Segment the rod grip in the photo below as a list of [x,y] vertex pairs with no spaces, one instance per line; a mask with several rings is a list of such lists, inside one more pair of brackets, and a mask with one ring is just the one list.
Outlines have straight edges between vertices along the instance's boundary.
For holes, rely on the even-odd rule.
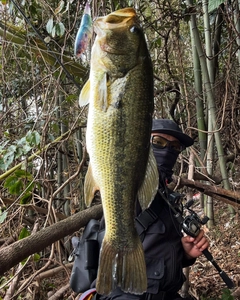
[[209,249],[206,249],[201,252],[205,255],[205,256],[213,265],[217,270],[219,273],[219,274],[223,280],[226,284],[229,289],[232,289],[234,287],[234,283],[233,282],[229,277],[218,265],[214,259],[212,255],[208,250]]

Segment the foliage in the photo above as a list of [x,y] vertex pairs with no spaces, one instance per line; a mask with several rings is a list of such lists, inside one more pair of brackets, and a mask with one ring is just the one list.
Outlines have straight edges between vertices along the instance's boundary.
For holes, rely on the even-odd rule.
[[2,209],[0,209],[0,224],[4,222],[7,216],[7,211],[2,211]]
[[15,161],[20,158],[23,159],[30,151],[34,149],[34,147],[39,146],[40,144],[40,138],[41,138],[38,132],[36,131],[28,131],[25,136],[20,139],[13,142],[13,144],[9,145],[10,141],[10,140],[6,139],[9,135],[9,132],[6,131],[4,134],[5,136],[5,140],[0,143],[0,170],[4,171],[8,169],[12,163],[14,161]]
[[215,297],[215,299],[211,298],[206,298],[203,296],[200,297],[201,300],[234,300],[234,298],[231,294],[231,291],[228,289],[224,289],[222,290],[222,294],[221,298],[216,299]]
[[[59,221],[55,214],[70,215],[83,208],[83,182],[87,164],[77,174],[84,150],[87,109],[81,110],[78,105],[78,97],[80,89],[88,76],[91,44],[80,60],[73,57],[73,45],[86,1],[11,1],[1,0],[0,10],[0,175],[6,174],[0,185],[0,238],[4,237],[19,236],[23,227],[32,232],[35,220],[39,220],[41,228]],[[91,5],[93,19],[122,7],[133,6],[137,9],[147,40],[154,69],[155,116],[174,119],[195,141],[193,149],[196,164],[195,176],[205,174],[212,184],[222,185],[222,179],[216,145],[213,149],[213,175],[209,174],[206,168],[206,155],[209,149],[205,140],[202,147],[200,132],[208,132],[208,119],[209,103],[202,69],[194,64],[194,52],[189,25],[192,16],[196,16],[196,25],[199,35],[204,58],[207,62],[203,3],[195,1],[145,1],[133,0],[100,1],[92,0]],[[211,0],[208,5],[212,55],[209,59],[215,72],[212,87],[216,109],[216,125],[219,130],[232,191],[239,188],[240,144],[239,71],[240,51],[237,37],[239,33],[235,17],[236,13],[235,2],[224,2],[220,0]],[[68,240],[60,245],[54,245],[54,251],[45,250],[37,257],[35,262],[28,262],[28,271],[34,273],[38,266],[45,264],[45,258],[50,258],[58,263],[65,259],[72,250]],[[175,169],[176,174],[188,171],[188,153],[184,152],[180,163]],[[8,170],[24,161],[18,169],[8,175]],[[231,299],[227,291],[222,294],[222,299]],[[51,142],[61,136],[65,136],[51,146]],[[200,91],[195,84],[196,80],[200,80]],[[33,159],[28,163],[28,158],[33,155]],[[198,114],[202,109],[202,116]],[[203,125],[199,125],[200,118]]]
[[20,204],[25,204],[31,200],[31,196],[35,185],[34,180],[32,174],[27,172],[27,171],[19,169],[20,170],[17,170],[5,180],[4,184],[4,188],[8,189],[9,194],[18,196],[20,199]]

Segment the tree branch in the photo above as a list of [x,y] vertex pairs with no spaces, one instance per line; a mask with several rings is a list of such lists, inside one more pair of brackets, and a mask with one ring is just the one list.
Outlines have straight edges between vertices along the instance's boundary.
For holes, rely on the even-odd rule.
[[41,230],[35,234],[18,241],[0,250],[0,275],[3,275],[4,273],[27,257],[42,250],[53,243],[63,238],[68,235],[72,234],[76,231],[83,227],[88,223],[90,219],[100,219],[102,216],[102,205],[95,205],[68,218]]
[[201,192],[205,194],[213,197],[230,205],[240,207],[240,193],[235,191],[228,190],[214,186],[204,184],[198,181],[190,180],[181,177],[173,176],[173,179],[174,183],[178,183],[182,186],[186,186],[192,188],[194,188]]

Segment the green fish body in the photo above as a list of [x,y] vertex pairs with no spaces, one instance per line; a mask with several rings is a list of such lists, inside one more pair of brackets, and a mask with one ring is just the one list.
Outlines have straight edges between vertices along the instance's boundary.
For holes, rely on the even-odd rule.
[[141,242],[134,225],[136,199],[138,198],[143,209],[147,208],[155,196],[158,186],[158,173],[155,159],[150,146],[150,140],[153,108],[154,104],[153,89],[153,74],[151,61],[143,33],[136,16],[135,10],[131,8],[125,8],[117,11],[96,20],[94,26],[97,36],[92,49],[90,77],[80,94],[80,105],[89,105],[86,139],[90,161],[84,184],[86,205],[90,205],[96,191],[100,189],[106,226],[106,230],[100,254],[99,267],[96,286],[98,293],[107,295],[118,286],[125,292],[140,294],[144,293],[147,288],[146,266]]

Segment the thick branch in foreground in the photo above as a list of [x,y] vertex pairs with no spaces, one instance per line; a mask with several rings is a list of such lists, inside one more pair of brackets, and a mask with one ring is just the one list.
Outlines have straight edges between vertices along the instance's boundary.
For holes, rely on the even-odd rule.
[[100,219],[102,216],[102,205],[96,205],[92,207],[78,213],[61,221],[41,230],[35,234],[18,241],[0,250],[0,275],[7,271],[14,266],[29,256],[42,250],[53,243],[63,238],[68,235],[72,234],[76,231],[83,227],[88,223],[90,219]]
[[189,180],[181,177],[173,176],[174,182],[180,186],[186,186],[191,188],[196,189],[201,192],[214,198],[231,205],[234,206],[240,207],[240,193],[235,191],[227,190],[219,187],[201,183],[202,182],[191,180]]

